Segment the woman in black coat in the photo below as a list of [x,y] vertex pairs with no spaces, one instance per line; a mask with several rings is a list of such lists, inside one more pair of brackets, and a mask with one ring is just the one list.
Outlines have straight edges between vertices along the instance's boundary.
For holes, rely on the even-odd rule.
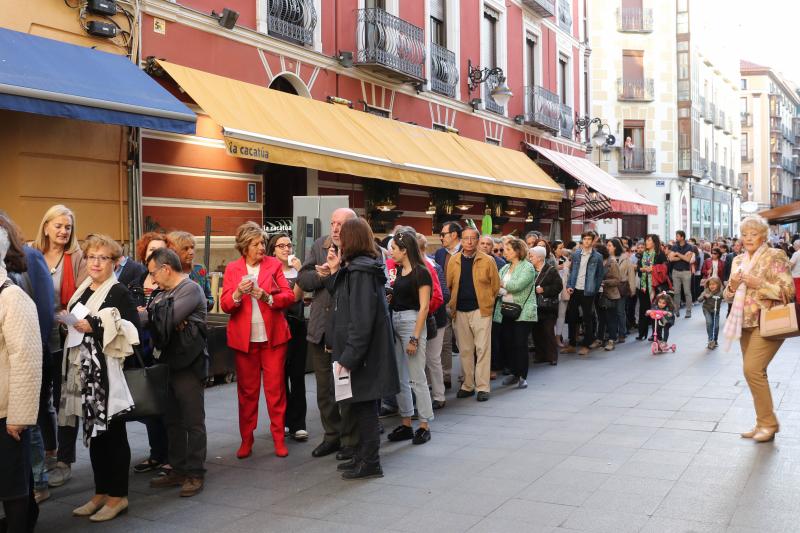
[[[536,353],[536,362],[548,362],[552,365],[557,365],[558,357],[558,345],[555,333],[555,326],[558,315],[559,296],[563,288],[563,283],[556,267],[546,262],[547,253],[545,248],[537,246],[532,249],[530,256],[537,274],[535,281],[535,288],[537,296],[537,320],[533,326],[533,337]],[[538,305],[543,302],[553,304],[549,307]]]
[[326,280],[326,286],[333,296],[334,309],[326,329],[326,349],[332,350],[332,359],[338,363],[333,378],[338,379],[349,371],[352,397],[343,401],[349,402],[359,430],[359,443],[353,459],[338,466],[344,480],[383,476],[379,455],[380,438],[377,405],[380,398],[396,395],[400,390],[397,364],[395,359],[393,332],[385,295],[386,278],[381,257],[375,246],[372,231],[364,219],[351,219],[340,228],[341,248],[337,253],[330,249],[326,267],[331,273]]

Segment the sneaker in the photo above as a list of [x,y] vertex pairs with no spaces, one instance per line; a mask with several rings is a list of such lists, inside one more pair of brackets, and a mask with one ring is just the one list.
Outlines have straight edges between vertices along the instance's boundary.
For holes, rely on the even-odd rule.
[[360,462],[351,470],[343,472],[341,477],[346,480],[372,478],[378,478],[383,477],[383,472],[380,463],[368,464],[364,462]]
[[414,434],[412,441],[412,444],[416,445],[420,445],[430,441],[431,437],[431,433],[429,429],[421,428],[420,426]]
[[185,480],[181,487],[180,493],[180,497],[190,497],[194,496],[203,490],[204,482],[203,478],[192,476],[188,476]]
[[518,384],[517,387],[519,389],[525,389],[528,387],[528,383],[526,379],[520,379]]
[[714,349],[718,347],[718,343],[715,339],[715,341],[712,341],[713,347],[712,345],[712,349]]
[[309,436],[308,432],[305,430],[301,429],[294,432],[294,433],[290,435],[293,440],[303,442],[308,440]]
[[482,391],[477,393],[477,401],[480,402],[485,402],[489,400],[490,394],[489,392]]
[[562,352],[560,353],[565,354],[576,353],[576,347],[571,345],[568,345],[560,351]]
[[510,375],[503,379],[502,384],[502,385],[506,386],[513,385],[518,383],[519,379],[517,376]]
[[58,461],[53,469],[48,473],[48,481],[49,487],[54,488],[62,486],[71,479],[71,465],[60,461]]
[[400,425],[394,429],[387,437],[389,441],[396,442],[406,440],[410,440],[414,438],[414,432],[412,427],[403,425]]
[[713,349],[713,341],[709,341],[707,344],[707,349],[709,350]]
[[442,400],[443,401],[435,400],[432,402],[432,406],[433,410],[438,410],[444,408],[446,404],[446,401]]
[[590,344],[589,349],[595,349],[600,347],[604,344],[603,343],[600,339],[596,340]]
[[152,478],[149,483],[151,488],[164,488],[179,487],[183,485],[186,479],[186,477],[171,470],[169,473]]
[[163,463],[149,458],[134,466],[133,469],[134,473],[144,473],[154,471],[160,469]]
[[379,418],[386,418],[396,416],[398,415],[398,410],[396,409],[391,409],[382,405],[381,405],[379,413]]
[[615,349],[615,344],[613,340],[608,340],[604,348],[606,352],[607,351],[611,351]]
[[56,466],[58,462],[57,456],[53,455],[47,455],[45,458],[45,468],[46,472],[49,472],[53,470]]
[[36,503],[39,504],[46,500],[50,498],[50,492],[48,488],[45,488],[41,490],[34,490],[34,498]]

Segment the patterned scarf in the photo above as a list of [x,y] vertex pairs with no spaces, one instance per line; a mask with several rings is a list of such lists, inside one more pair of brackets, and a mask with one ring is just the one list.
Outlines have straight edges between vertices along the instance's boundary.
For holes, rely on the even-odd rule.
[[[743,282],[739,284],[735,293],[731,311],[726,321],[723,332],[725,338],[724,351],[730,351],[733,342],[739,340],[741,336],[743,322],[744,308],[747,285]],[[737,272],[748,274],[757,261],[760,256],[767,248],[766,243],[763,243],[752,256],[746,250],[742,255],[742,259]]]
[[[640,272],[640,289],[649,294],[651,293],[652,277],[652,272]],[[652,267],[655,257],[655,251],[644,250],[642,258],[642,267]]]

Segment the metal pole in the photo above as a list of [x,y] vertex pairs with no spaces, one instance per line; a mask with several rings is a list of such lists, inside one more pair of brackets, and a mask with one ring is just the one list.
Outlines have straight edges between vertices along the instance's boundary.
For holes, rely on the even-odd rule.
[[210,250],[211,242],[212,220],[211,216],[206,216],[205,219],[204,242],[204,264],[206,272],[210,272]]

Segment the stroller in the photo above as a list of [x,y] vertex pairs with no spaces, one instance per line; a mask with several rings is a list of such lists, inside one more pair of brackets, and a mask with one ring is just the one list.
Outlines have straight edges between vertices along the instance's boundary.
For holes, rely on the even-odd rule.
[[653,329],[653,341],[651,345],[651,353],[654,355],[664,353],[671,350],[673,353],[677,350],[675,344],[670,345],[666,342],[658,340],[658,322],[665,317],[666,311],[659,309],[651,309],[646,311],[646,315],[654,320]]

